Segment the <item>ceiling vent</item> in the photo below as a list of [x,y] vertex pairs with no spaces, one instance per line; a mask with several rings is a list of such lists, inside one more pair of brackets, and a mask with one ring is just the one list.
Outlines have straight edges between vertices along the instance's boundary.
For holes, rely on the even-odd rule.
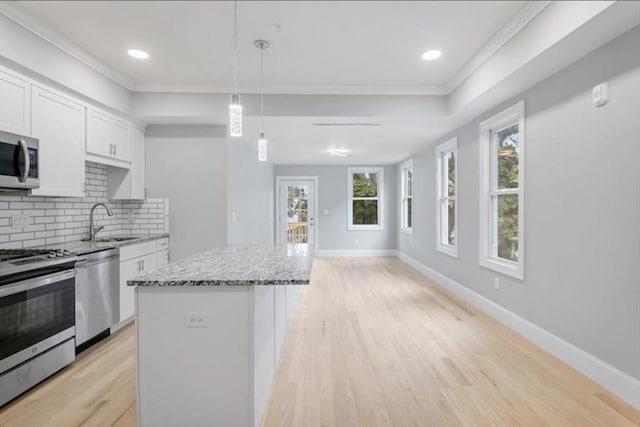
[[326,127],[369,127],[378,126],[381,124],[379,123],[366,123],[362,122],[352,123],[336,123],[323,122],[319,123],[313,123],[313,126]]

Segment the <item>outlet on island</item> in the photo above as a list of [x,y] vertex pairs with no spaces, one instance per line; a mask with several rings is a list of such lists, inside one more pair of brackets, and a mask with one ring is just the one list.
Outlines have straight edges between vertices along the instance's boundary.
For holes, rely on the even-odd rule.
[[186,313],[185,318],[185,327],[207,327],[207,313]]

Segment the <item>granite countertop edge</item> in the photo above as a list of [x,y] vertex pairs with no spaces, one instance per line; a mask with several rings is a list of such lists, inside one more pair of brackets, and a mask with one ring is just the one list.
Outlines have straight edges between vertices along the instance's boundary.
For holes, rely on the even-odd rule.
[[269,279],[259,280],[226,280],[222,279],[218,280],[208,279],[206,280],[131,280],[127,282],[127,286],[146,287],[205,287],[228,286],[271,286],[294,285],[310,285],[310,279],[273,280]]

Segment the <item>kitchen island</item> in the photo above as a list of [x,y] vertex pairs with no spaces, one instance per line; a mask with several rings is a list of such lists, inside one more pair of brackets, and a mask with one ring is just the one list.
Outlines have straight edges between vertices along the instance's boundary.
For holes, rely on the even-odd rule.
[[136,287],[136,311],[138,398],[139,426],[205,426],[246,427],[259,425],[281,349],[289,328],[294,307],[301,288],[309,284],[313,255],[306,245],[231,245],[211,249],[127,283]]

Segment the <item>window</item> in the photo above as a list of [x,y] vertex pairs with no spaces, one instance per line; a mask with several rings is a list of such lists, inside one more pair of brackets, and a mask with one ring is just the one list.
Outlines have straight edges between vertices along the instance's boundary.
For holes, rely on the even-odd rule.
[[348,217],[349,219],[348,230],[383,230],[383,168],[348,168]]
[[458,253],[457,206],[457,138],[454,138],[436,147],[436,183],[437,187],[436,214],[437,234],[436,249],[446,254],[457,257]]
[[520,279],[524,277],[524,157],[524,102],[520,102],[480,124],[480,265]]
[[402,214],[401,231],[409,234],[413,234],[413,192],[414,188],[413,167],[413,160],[409,159],[401,165],[402,176],[401,191]]

